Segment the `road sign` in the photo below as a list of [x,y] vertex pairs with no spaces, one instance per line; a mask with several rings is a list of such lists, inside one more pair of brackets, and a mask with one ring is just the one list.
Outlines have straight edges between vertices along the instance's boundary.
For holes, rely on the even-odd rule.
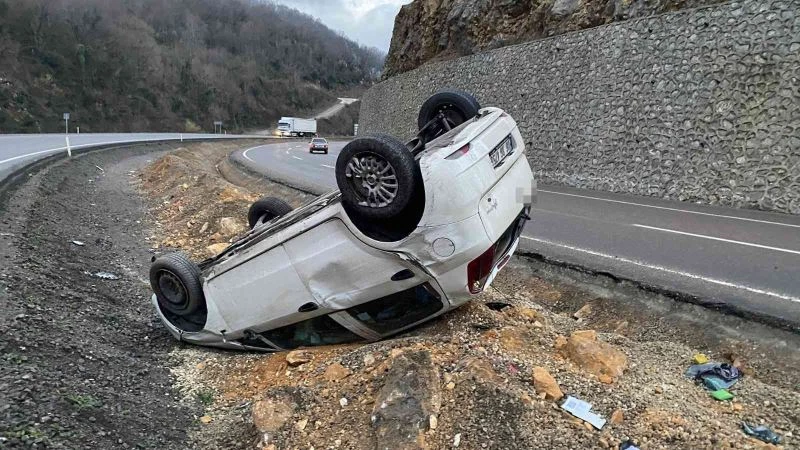
[[68,122],[70,118],[70,113],[68,112],[64,113],[63,114],[63,119],[65,122],[65,134],[69,134],[69,131]]
[[63,114],[63,120],[65,120],[65,121],[70,119],[70,112],[69,114],[68,112]]

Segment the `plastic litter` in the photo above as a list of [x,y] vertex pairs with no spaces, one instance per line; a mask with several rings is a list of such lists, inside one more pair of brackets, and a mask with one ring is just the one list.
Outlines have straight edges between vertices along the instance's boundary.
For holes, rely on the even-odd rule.
[[101,272],[90,273],[92,272],[84,272],[87,274],[93,277],[102,279],[107,280],[119,280],[120,276],[113,273],[104,271],[99,271]]
[[628,440],[623,442],[618,446],[619,450],[640,450],[640,448],[636,446],[634,442],[630,440]]
[[605,425],[606,419],[590,411],[593,406],[589,403],[571,396],[568,396],[564,402],[559,406],[574,416],[583,420],[591,424],[595,428],[599,430]]
[[731,399],[735,396],[728,391],[724,389],[719,389],[719,390],[712,391],[710,395],[717,400],[722,401],[730,400]]
[[73,244],[77,246],[85,246],[85,243],[83,241],[73,240],[72,243]]
[[766,426],[757,426],[755,427],[746,423],[747,422],[742,422],[742,428],[746,435],[752,436],[764,442],[776,445],[782,443],[782,436],[779,435]]
[[693,363],[697,365],[704,364],[708,363],[709,361],[708,357],[704,354],[700,353],[694,355],[692,359]]

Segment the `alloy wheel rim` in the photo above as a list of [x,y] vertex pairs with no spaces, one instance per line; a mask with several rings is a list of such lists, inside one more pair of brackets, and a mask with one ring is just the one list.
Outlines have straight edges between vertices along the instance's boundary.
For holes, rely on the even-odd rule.
[[396,197],[399,189],[396,172],[392,165],[382,157],[373,153],[366,152],[354,155],[346,165],[345,175],[353,191],[357,193],[358,205],[374,208],[386,207],[392,203]]

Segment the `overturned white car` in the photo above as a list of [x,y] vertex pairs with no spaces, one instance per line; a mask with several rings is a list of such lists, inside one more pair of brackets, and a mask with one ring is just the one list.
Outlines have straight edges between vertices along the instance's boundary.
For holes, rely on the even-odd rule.
[[220,254],[197,265],[180,253],[165,254],[154,260],[150,272],[154,304],[164,324],[178,340],[218,347],[272,351],[315,345],[380,339],[407,329],[460,306],[487,287],[515,250],[536,190],[520,133],[514,120],[500,108],[481,108],[471,95],[458,91],[441,91],[426,101],[419,112],[419,134],[406,145],[389,135],[374,135],[353,139],[338,155],[336,173],[338,189],[295,210],[276,198],[265,198],[253,204],[248,217],[252,229]]

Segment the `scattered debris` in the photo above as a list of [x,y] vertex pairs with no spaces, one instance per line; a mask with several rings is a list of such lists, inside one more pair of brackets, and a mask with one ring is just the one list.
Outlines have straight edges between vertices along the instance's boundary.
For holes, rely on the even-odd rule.
[[735,396],[725,389],[718,389],[720,390],[713,391],[710,395],[717,400],[722,401],[726,401],[731,399]]
[[773,431],[769,427],[763,426],[757,426],[755,427],[745,422],[742,422],[742,429],[746,435],[752,436],[762,441],[767,443],[776,445],[782,443],[782,437]]
[[486,302],[485,305],[490,309],[494,311],[501,311],[506,308],[510,307],[514,307],[511,304],[503,302],[491,301],[493,302]]
[[76,240],[73,240],[72,243],[73,244],[77,246],[81,246],[81,247],[86,245],[85,242]]
[[207,424],[211,422],[212,422],[213,418],[207,415],[204,415],[199,418],[199,419],[201,423]]
[[692,359],[693,363],[697,365],[704,364],[708,363],[709,361],[708,357],[704,354],[700,353],[694,355]]
[[105,172],[103,168],[99,166],[95,165],[95,166],[99,171],[103,173]]
[[731,388],[742,376],[740,371],[735,367],[726,363],[716,363],[711,362],[703,364],[693,365],[688,368],[685,374],[688,377],[703,383],[708,390],[715,391]]
[[101,271],[93,273],[89,272],[83,272],[95,278],[97,278],[107,280],[119,280],[120,276],[110,272],[102,271]]
[[561,404],[561,408],[565,410],[574,416],[587,422],[600,431],[605,424],[607,420],[591,411],[592,404],[571,396],[568,396],[565,401]]
[[347,398],[343,397],[339,399],[339,403],[342,408],[346,407],[348,405],[348,401]]
[[619,444],[619,450],[640,450],[633,441],[629,440],[627,440]]
[[457,433],[454,437],[453,442],[453,447],[455,448],[459,447],[459,446],[461,442],[461,433]]

